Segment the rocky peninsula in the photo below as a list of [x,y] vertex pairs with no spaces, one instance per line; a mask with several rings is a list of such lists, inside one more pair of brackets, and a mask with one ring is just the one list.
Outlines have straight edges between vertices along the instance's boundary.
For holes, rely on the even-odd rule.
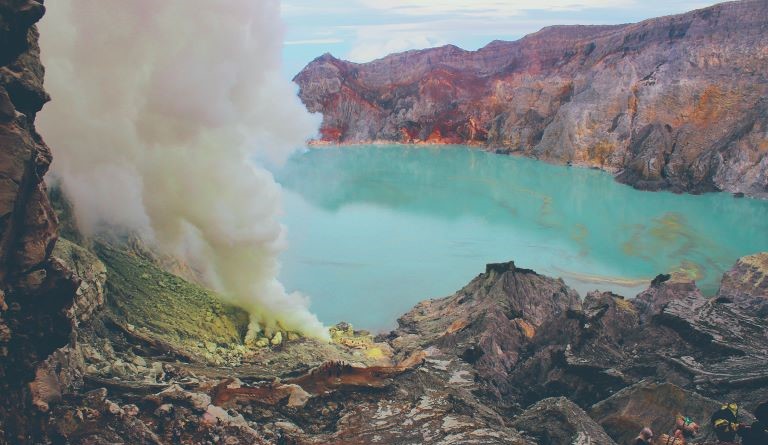
[[300,86],[300,97],[310,111],[322,113],[321,143],[357,143],[375,141],[411,143],[445,143],[478,145],[503,153],[515,153],[557,163],[597,167],[613,173],[619,181],[643,189],[698,193],[718,190],[764,197],[768,195],[768,78],[768,34],[765,29],[768,3],[761,0],[748,0],[725,3],[679,15],[651,19],[639,23],[609,26],[552,26],[513,42],[495,41],[476,51],[466,51],[453,45],[394,54],[363,64],[348,62],[326,54],[312,61],[293,79]]

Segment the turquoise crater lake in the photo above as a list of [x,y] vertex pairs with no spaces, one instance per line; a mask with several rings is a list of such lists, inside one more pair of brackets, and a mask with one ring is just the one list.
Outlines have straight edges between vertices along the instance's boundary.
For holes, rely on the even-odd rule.
[[368,329],[381,330],[394,327],[396,318],[420,300],[450,295],[483,270],[486,263],[514,260],[518,266],[559,278],[583,294],[593,289],[610,290],[632,298],[657,274],[674,271],[689,274],[709,296],[716,291],[722,274],[742,255],[768,250],[768,202],[719,193],[697,196],[658,192],[643,192],[615,182],[610,174],[594,170],[552,165],[529,159],[495,154],[460,146],[394,146],[323,147],[297,154],[273,173],[284,189],[284,223],[288,228],[288,249],[283,253],[281,278],[286,287],[312,296],[312,309],[327,325],[343,320]]

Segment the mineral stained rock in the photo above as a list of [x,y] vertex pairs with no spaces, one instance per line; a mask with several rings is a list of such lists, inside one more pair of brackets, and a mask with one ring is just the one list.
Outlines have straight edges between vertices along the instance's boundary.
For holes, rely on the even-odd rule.
[[0,444],[10,443],[15,444],[37,439],[42,432],[34,419],[48,411],[52,402],[60,400],[65,387],[78,382],[80,361],[71,336],[76,317],[72,305],[81,280],[61,261],[50,256],[57,238],[57,219],[48,197],[43,179],[51,161],[51,152],[35,129],[35,116],[49,98],[43,87],[43,68],[40,62],[35,24],[46,11],[40,0],[0,0],[0,394]]
[[718,190],[762,196],[768,195],[768,52],[768,33],[764,32],[768,6],[764,0],[747,0],[721,4],[687,13],[616,26],[552,26],[513,42],[495,41],[476,51],[466,51],[451,45],[390,55],[368,63],[356,64],[326,54],[309,63],[293,80],[300,86],[300,97],[310,111],[323,113],[322,141],[332,143],[387,141],[410,143],[459,143],[483,145],[501,152],[514,152],[554,162],[598,167],[616,174],[618,180],[642,189],[699,192]]

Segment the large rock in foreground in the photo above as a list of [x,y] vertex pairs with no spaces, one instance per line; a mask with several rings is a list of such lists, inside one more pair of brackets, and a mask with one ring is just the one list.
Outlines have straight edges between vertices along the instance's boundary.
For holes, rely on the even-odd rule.
[[70,384],[78,373],[68,373],[68,363],[77,361],[75,350],[58,350],[73,342],[72,330],[76,316],[72,306],[80,280],[60,260],[50,257],[57,238],[57,219],[48,197],[43,179],[51,162],[51,152],[35,129],[35,117],[49,98],[42,86],[44,70],[40,62],[37,30],[34,24],[43,16],[45,9],[41,0],[0,0],[0,395],[0,443],[21,444],[36,440],[41,433],[36,417],[49,408],[47,401],[61,398],[60,380]]
[[579,296],[561,280],[540,275],[531,270],[516,267],[513,262],[487,265],[485,273],[478,276],[462,289],[450,297],[423,301],[398,320],[399,328],[390,335],[392,345],[403,359],[431,347],[438,349],[471,364],[483,381],[489,384],[485,389],[499,400],[510,391],[507,382],[508,373],[517,365],[522,351],[531,341],[542,324],[567,312],[581,307]]
[[[751,406],[768,397],[768,367],[768,323],[744,308],[764,297],[743,293],[742,306],[722,297],[706,299],[695,284],[682,277],[665,275],[657,277],[649,288],[632,300],[607,292],[592,292],[580,303],[576,294],[561,282],[509,264],[492,265],[463,289],[450,297],[422,302],[399,320],[400,326],[388,338],[400,359],[407,363],[430,358],[452,363],[457,360],[471,367],[470,376],[479,383],[486,400],[511,413],[546,397],[566,396],[585,408],[645,379],[670,383],[718,400],[735,399]],[[751,271],[736,269],[730,275],[741,282],[751,275]]]
[[643,427],[650,427],[658,437],[662,433],[671,433],[675,426],[676,416],[681,415],[689,417],[701,427],[698,438],[711,437],[713,433],[709,424],[709,416],[720,407],[721,403],[668,383],[641,382],[618,392],[607,399],[595,404],[588,412],[618,444],[629,443]]
[[759,253],[741,258],[733,268],[724,274],[718,293],[718,297],[727,299],[742,307],[746,310],[764,318],[768,318],[768,253]]
[[617,445],[594,420],[576,404],[564,397],[544,399],[529,408],[513,422],[513,426],[528,435],[533,436],[539,445],[558,445],[562,444],[585,445]]
[[474,52],[450,46],[394,54],[365,64],[350,63],[327,54],[312,61],[293,79],[300,87],[300,97],[310,111],[323,113],[322,140],[334,143],[377,141],[478,144],[556,162],[594,166],[616,173],[619,180],[640,188],[698,192],[721,190],[765,196],[768,192],[768,146],[765,139],[768,121],[768,58],[764,50],[768,45],[765,23],[768,5],[764,0],[749,0],[725,3],[679,15],[614,26],[554,26],[512,42],[496,41]]

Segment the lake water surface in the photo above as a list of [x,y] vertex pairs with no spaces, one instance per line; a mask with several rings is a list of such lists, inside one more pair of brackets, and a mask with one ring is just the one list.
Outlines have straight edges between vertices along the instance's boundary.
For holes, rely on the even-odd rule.
[[693,276],[706,295],[716,292],[721,275],[742,255],[768,250],[768,201],[737,199],[728,194],[678,195],[666,192],[643,192],[615,182],[610,174],[594,170],[551,165],[530,159],[500,155],[460,146],[419,147],[399,146],[362,146],[313,149],[294,156],[274,174],[284,188],[284,222],[288,228],[289,249],[283,254],[282,281],[289,290],[298,290],[312,297],[312,310],[328,325],[343,320],[374,331],[394,327],[396,318],[422,299],[451,295],[482,271],[486,263],[514,260],[518,266],[563,279],[582,294],[593,289],[610,290],[626,296],[635,296],[658,273],[677,271]]

